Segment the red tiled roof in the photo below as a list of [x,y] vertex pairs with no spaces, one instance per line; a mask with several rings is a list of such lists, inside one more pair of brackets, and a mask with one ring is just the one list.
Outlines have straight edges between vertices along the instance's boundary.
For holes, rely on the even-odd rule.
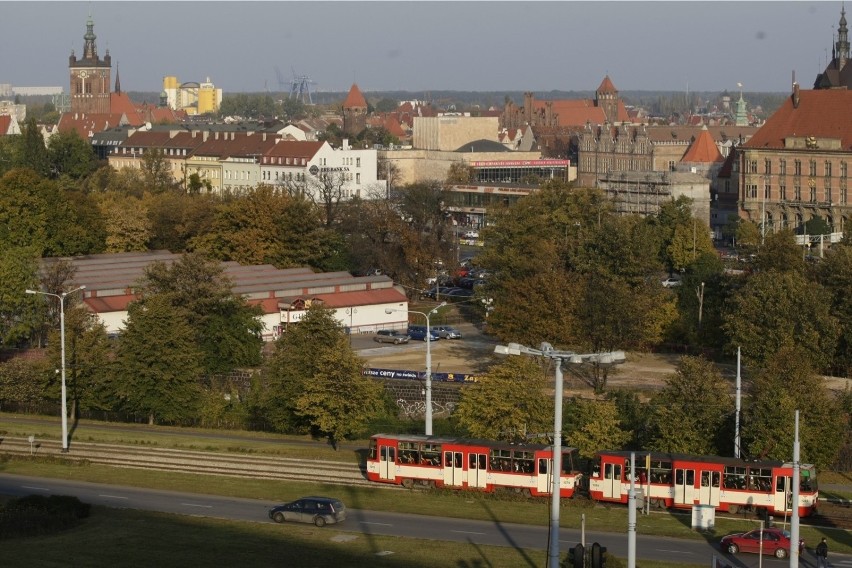
[[312,159],[325,143],[320,141],[305,141],[283,140],[269,148],[264,154],[264,157],[283,157]]
[[[566,100],[543,101],[539,100],[534,100],[534,108],[542,110],[546,108],[546,103],[551,101],[553,114],[557,114],[558,126],[584,126],[587,122],[593,124],[602,124],[606,119],[603,108],[595,105],[594,99],[570,99]],[[623,102],[618,100],[618,113],[617,122],[628,122],[630,119]]]
[[343,104],[343,108],[361,107],[368,107],[366,100],[357,85],[358,84],[353,84],[344,103]]
[[785,147],[785,137],[808,137],[841,139],[841,150],[848,151],[852,148],[852,115],[849,111],[852,106],[852,91],[844,89],[827,89],[825,90],[799,90],[799,106],[794,108],[792,96],[788,97],[777,111],[771,116],[765,122],[743,147],[752,149],[767,148],[779,149]]
[[281,137],[277,135],[258,133],[237,133],[219,132],[210,134],[205,142],[201,144],[193,151],[193,155],[199,156],[214,156],[222,159],[235,156],[254,156],[263,155],[272,148]]
[[111,114],[96,113],[94,114],[68,112],[61,115],[57,125],[58,132],[66,132],[74,130],[85,140],[90,138],[95,134],[116,126],[128,124],[127,118],[123,113]]
[[681,160],[681,162],[694,163],[705,163],[722,162],[723,158],[715,142],[706,127],[703,127],[698,136],[692,143],[686,153]]
[[617,93],[617,91],[610,79],[607,74],[598,88],[596,92],[607,93]]
[[0,136],[7,135],[9,130],[11,126],[11,115],[0,115]]

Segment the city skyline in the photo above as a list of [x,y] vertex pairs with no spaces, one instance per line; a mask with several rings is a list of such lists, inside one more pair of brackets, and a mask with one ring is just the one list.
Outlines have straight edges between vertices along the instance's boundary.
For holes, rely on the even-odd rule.
[[0,82],[20,86],[60,86],[68,92],[68,56],[82,53],[87,18],[92,17],[99,55],[111,52],[113,76],[119,72],[123,91],[161,91],[163,76],[176,75],[181,82],[210,80],[226,93],[288,90],[293,74],[312,78],[316,91],[345,92],[355,82],[364,91],[408,91],[414,93],[445,90],[466,91],[592,91],[607,74],[620,91],[738,91],[788,92],[793,74],[803,89],[809,89],[830,58],[842,4],[834,1],[677,2],[611,1],[602,2],[548,1],[515,3],[495,1],[455,2],[408,1],[274,2],[4,2],[5,16],[0,24],[0,50],[7,55],[0,64]]

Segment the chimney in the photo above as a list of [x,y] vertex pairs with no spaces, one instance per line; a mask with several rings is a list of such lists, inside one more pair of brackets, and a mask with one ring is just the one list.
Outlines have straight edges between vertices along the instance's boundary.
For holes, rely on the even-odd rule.
[[793,109],[798,108],[800,99],[799,92],[799,84],[797,83],[793,83],[793,90],[792,97]]

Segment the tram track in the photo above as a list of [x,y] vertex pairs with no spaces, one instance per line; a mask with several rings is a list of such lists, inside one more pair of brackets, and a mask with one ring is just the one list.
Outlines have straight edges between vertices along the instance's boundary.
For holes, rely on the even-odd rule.
[[68,453],[62,453],[59,441],[39,441],[36,445],[23,438],[5,437],[0,439],[0,454],[27,455],[86,462],[119,467],[209,475],[323,483],[352,486],[376,486],[367,480],[361,467],[354,463],[241,454],[226,454],[213,452],[81,442],[75,442]]

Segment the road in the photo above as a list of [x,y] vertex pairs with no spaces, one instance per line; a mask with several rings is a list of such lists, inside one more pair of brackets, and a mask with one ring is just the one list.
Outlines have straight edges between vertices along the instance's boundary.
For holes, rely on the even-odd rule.
[[[15,496],[34,494],[54,494],[73,495],[88,503],[115,508],[124,508],[252,522],[269,522],[266,509],[274,503],[257,500],[138,488],[5,474],[0,474],[0,493]],[[547,527],[360,510],[350,499],[348,520],[338,528],[347,532],[463,542],[484,545],[503,546],[521,549],[547,549]],[[707,564],[714,554],[719,554],[715,538],[710,541],[692,541],[637,535],[637,558],[678,563]],[[617,533],[586,532],[586,543],[598,542],[614,555],[624,558],[628,555],[626,534]],[[725,561],[733,568],[753,568],[759,565],[758,555],[741,555],[737,557],[726,556]],[[564,529],[560,531],[560,549],[566,551],[580,541],[580,531]],[[832,565],[836,568],[852,568],[852,556],[832,555]],[[763,564],[769,568],[787,566],[789,562],[764,557]],[[815,566],[815,558],[808,551],[800,565],[810,567]]]

